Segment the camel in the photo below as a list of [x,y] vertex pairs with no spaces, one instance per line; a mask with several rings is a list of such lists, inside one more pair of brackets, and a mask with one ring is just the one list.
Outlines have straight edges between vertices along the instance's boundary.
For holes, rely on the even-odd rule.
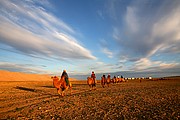
[[93,79],[94,78],[88,77],[87,78],[87,83],[89,86],[91,91],[91,87],[93,89],[94,88],[96,83],[95,82]]
[[72,90],[72,85],[70,82],[68,86],[66,85],[65,78],[63,75],[60,80],[57,76],[55,76],[50,78],[54,79],[53,80],[53,84],[56,89],[57,87],[57,92],[60,96],[64,96],[66,94],[64,93],[67,89],[68,90],[69,87],[70,89],[70,95]]
[[111,81],[112,80],[108,77],[106,81],[108,88],[109,86]]
[[112,78],[112,83],[117,83],[117,78]]
[[101,84],[103,88],[105,87],[106,79],[106,78],[102,76],[101,79]]

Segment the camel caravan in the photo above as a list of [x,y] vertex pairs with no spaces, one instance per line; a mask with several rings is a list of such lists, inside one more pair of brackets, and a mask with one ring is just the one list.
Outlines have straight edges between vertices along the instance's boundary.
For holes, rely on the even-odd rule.
[[[126,82],[122,76],[120,77],[122,78],[118,77],[116,78],[115,76],[111,79],[110,75],[107,76],[107,79],[105,75],[104,74],[101,78],[101,82],[100,80],[101,86],[104,88],[107,84],[107,87],[109,87],[111,83],[115,83]],[[93,77],[88,76],[87,79],[87,83],[89,86],[91,91],[92,90],[97,88],[95,88],[96,86],[96,82],[94,78],[93,80]]]
[[[61,76],[61,78],[60,78],[56,76],[51,77],[51,78],[53,81],[53,85],[57,90],[57,92],[59,96],[64,96],[65,94],[65,90],[66,92],[69,88],[70,92],[70,95],[72,90],[72,85],[68,78],[68,73],[67,75],[66,70],[64,70]],[[104,89],[107,84],[107,88],[108,86],[109,88],[111,83],[115,83],[126,82],[123,77],[122,75],[120,78],[118,74],[117,79],[115,75],[112,79],[109,73],[106,79],[106,77],[104,74],[101,78],[101,81],[100,82],[102,87],[103,87]],[[91,76],[88,76],[87,79],[87,85],[89,86],[90,90],[96,90],[96,77],[94,72],[93,70]]]
[[110,85],[110,83],[115,83],[126,82],[122,76],[121,75],[121,79],[118,75],[117,79],[115,75],[111,80],[110,74],[108,74],[107,79],[105,75],[104,74],[101,78],[101,85],[104,89],[106,83],[107,87],[111,86]]

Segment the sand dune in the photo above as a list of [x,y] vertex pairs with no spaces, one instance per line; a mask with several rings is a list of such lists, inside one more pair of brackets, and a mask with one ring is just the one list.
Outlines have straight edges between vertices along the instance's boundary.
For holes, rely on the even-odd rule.
[[[36,74],[32,74],[17,72],[13,72],[2,70],[0,70],[0,81],[52,81],[51,77],[50,75]],[[72,81],[76,80],[77,79],[71,78],[69,79]]]

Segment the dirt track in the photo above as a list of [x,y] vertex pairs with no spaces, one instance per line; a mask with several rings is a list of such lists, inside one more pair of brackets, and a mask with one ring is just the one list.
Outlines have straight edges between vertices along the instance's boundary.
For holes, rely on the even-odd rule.
[[56,90],[52,85],[52,82],[0,82],[1,87],[0,90],[0,118],[23,119],[83,119],[98,119],[96,120],[105,119],[176,119],[180,119],[180,80],[169,80],[149,81],[145,81],[140,82],[135,80],[124,83],[113,84],[108,88],[102,88],[98,83],[97,90],[89,91],[89,89],[85,82],[74,82],[73,87],[72,95],[70,95],[68,91],[66,96],[61,98],[57,95]]

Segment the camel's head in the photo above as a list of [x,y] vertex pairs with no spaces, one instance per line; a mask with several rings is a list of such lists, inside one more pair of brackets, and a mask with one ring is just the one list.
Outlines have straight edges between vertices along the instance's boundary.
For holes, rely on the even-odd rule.
[[51,78],[53,81],[54,82],[58,82],[59,80],[60,79],[56,76],[52,76]]
[[56,76],[51,76],[51,79],[55,80],[53,79],[60,79]]
[[52,76],[51,79],[53,80],[53,84],[56,88],[60,88],[59,78],[56,76]]

